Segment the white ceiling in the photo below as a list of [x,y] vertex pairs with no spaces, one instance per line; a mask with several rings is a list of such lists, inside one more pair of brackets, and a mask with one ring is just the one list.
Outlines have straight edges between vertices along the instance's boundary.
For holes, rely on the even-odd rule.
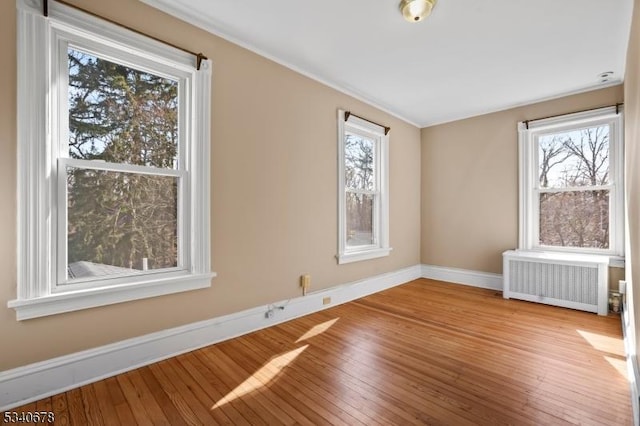
[[[399,0],[141,0],[295,70],[376,106],[419,127],[423,127],[619,83],[623,80],[633,0],[439,0],[431,16],[419,23],[406,23],[398,9]],[[612,80],[604,84],[599,82],[598,73],[613,70]],[[215,64],[215,52],[205,52],[210,55]]]

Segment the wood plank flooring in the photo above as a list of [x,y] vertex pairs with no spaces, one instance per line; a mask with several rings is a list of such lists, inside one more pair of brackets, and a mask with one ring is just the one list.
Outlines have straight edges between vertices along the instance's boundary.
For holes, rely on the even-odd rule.
[[362,425],[419,424],[450,425],[632,425],[629,392],[619,316],[599,317],[593,314],[506,299],[498,292],[421,279],[387,291],[142,368],[18,408],[12,411],[54,410],[57,425],[220,425],[309,425],[332,424]]

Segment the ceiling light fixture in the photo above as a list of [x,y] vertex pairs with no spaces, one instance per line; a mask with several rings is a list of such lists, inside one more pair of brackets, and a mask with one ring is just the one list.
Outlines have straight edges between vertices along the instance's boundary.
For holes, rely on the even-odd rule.
[[401,0],[399,7],[405,19],[410,22],[418,22],[429,16],[433,8],[437,2],[437,0]]

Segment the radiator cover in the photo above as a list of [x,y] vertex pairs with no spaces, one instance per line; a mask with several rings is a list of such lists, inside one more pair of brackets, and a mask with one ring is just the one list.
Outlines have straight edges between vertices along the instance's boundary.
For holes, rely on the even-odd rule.
[[593,312],[603,316],[608,314],[608,257],[596,255],[582,255],[567,253],[554,253],[511,250],[503,253],[503,297],[507,299],[512,298]]

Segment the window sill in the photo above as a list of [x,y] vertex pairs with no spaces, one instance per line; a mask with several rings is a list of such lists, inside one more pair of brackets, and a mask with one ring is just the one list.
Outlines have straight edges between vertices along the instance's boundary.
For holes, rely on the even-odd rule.
[[340,254],[336,256],[339,264],[343,264],[366,260],[388,256],[392,249],[393,248],[377,248],[375,249],[368,250],[349,252]]
[[31,299],[18,299],[9,301],[7,306],[16,310],[16,317],[18,321],[85,309],[164,295],[210,287],[212,278],[216,276],[215,272],[206,274],[192,275],[185,276],[151,280],[113,287],[103,288],[96,288],[53,294]]

